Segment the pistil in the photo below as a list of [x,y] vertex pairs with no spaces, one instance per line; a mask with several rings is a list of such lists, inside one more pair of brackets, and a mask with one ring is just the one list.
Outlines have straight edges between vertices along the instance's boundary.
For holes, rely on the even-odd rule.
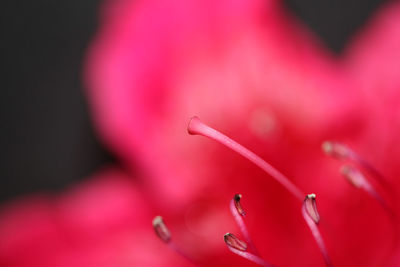
[[194,135],[201,135],[212,139],[222,144],[236,152],[255,164],[262,169],[277,181],[283,185],[289,192],[297,198],[302,201],[305,194],[284,175],[268,163],[251,151],[225,135],[218,131],[212,128],[200,121],[199,117],[193,116],[188,125],[188,133]]

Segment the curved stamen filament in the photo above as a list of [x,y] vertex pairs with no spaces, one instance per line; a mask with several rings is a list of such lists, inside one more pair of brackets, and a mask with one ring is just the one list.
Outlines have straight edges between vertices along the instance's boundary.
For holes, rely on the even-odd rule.
[[383,207],[385,211],[387,211],[390,216],[390,217],[394,217],[394,213],[385,200],[378,192],[374,187],[359,170],[350,166],[346,165],[343,165],[340,171],[343,176],[353,185],[357,188],[359,188],[363,190],[369,195],[373,198]]
[[251,238],[245,223],[243,219],[245,213],[240,203],[241,196],[240,194],[236,194],[232,200],[230,202],[230,209],[233,216],[241,232],[249,246],[250,250],[256,255],[259,256],[258,250],[256,248]]
[[312,234],[317,244],[326,264],[326,266],[333,266],[330,259],[325,245],[322,237],[320,233],[318,228],[319,218],[318,212],[316,208],[315,200],[315,196],[314,194],[310,194],[308,195],[307,195],[303,203],[302,209],[302,213],[303,217],[311,231]]
[[180,256],[185,259],[192,264],[196,266],[198,265],[195,260],[186,253],[172,240],[171,235],[169,230],[166,226],[161,216],[156,216],[153,220],[153,227],[157,236],[158,236],[160,240],[167,244],[168,247]]
[[246,251],[247,250],[247,246],[245,242],[239,239],[231,233],[228,233],[224,235],[224,241],[230,251],[242,257],[259,265],[266,267],[273,267],[273,265],[267,262],[263,259],[251,253]]
[[189,134],[196,135],[201,135],[212,139],[222,144],[236,152],[252,162],[263,170],[280,183],[291,193],[297,198],[302,201],[305,194],[285,176],[271,165],[249,150],[220,132],[201,122],[199,118],[195,116],[191,118],[188,126],[188,130]]
[[387,190],[392,192],[392,188],[389,184],[386,178],[376,169],[368,162],[350,148],[342,143],[329,141],[325,141],[322,145],[322,150],[328,155],[335,158],[342,160],[347,160],[356,164],[363,168],[364,170],[377,180],[377,182]]
[[357,168],[346,165],[342,166],[340,173],[355,187],[363,190],[380,204],[389,216],[395,232],[394,239],[398,240],[399,236],[398,219],[396,214],[388,204],[388,197],[383,197],[378,191],[368,178],[371,177],[393,198],[393,188],[385,177],[372,165],[350,148],[342,143],[337,142],[325,141],[322,145],[322,149],[327,155],[337,159],[347,161],[363,169],[368,176],[366,176]]

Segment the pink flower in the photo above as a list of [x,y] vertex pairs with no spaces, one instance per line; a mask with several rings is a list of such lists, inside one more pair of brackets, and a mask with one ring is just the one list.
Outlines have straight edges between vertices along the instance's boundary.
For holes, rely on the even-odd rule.
[[[399,127],[399,53],[396,48],[400,43],[399,5],[393,4],[382,9],[372,20],[366,29],[354,39],[343,56],[336,58],[329,54],[301,24],[288,14],[279,1],[266,1],[204,2],[185,2],[173,5],[163,1],[150,2],[123,2],[115,5],[104,17],[106,21],[92,48],[88,70],[93,107],[103,139],[128,165],[143,166],[147,176],[144,186],[158,203],[160,214],[173,210],[184,220],[185,214],[198,205],[223,209],[223,203],[238,191],[247,197],[249,214],[254,217],[253,233],[257,243],[265,245],[259,249],[273,261],[289,265],[300,262],[307,266],[319,261],[307,230],[302,223],[292,199],[283,188],[252,166],[221,146],[185,135],[184,126],[189,117],[195,114],[252,149],[290,177],[301,189],[318,194],[321,213],[328,226],[325,232],[328,247],[334,262],[340,265],[375,265],[390,258],[393,232],[387,217],[378,205],[349,186],[338,174],[339,164],[321,155],[320,144],[327,139],[339,140],[348,144],[384,172],[394,188],[399,188],[394,179],[399,172],[395,159],[400,150],[394,134]],[[215,250],[222,249],[219,235],[223,229],[217,229],[221,218],[211,220],[212,210],[207,210],[195,220],[211,221],[217,231],[192,230]],[[386,247],[376,246],[385,242]]]
[[[101,29],[90,49],[87,67],[88,93],[98,131],[105,143],[121,160],[126,171],[112,169],[56,199],[46,197],[8,207],[2,213],[0,232],[8,234],[0,247],[0,262],[11,266],[178,266],[186,263],[157,238],[151,226],[152,217],[162,214],[174,239],[187,253],[207,266],[251,266],[255,265],[231,253],[223,242],[225,232],[239,232],[229,211],[229,202],[236,193],[242,193],[248,228],[254,242],[263,258],[279,266],[323,266],[323,260],[302,217],[300,204],[284,187],[244,159],[222,146],[204,138],[188,136],[186,127],[190,117],[194,115],[238,141],[272,164],[306,193],[315,193],[318,197],[318,209],[321,216],[320,229],[334,266],[399,266],[398,224],[374,198],[348,184],[339,174],[340,162],[324,155],[319,147],[326,140],[336,140],[347,144],[376,168],[388,179],[394,193],[398,193],[400,169],[397,161],[400,151],[396,136],[400,129],[400,4],[392,3],[378,12],[363,31],[353,40],[344,54],[338,58],[331,55],[305,27],[283,8],[280,1],[178,1],[120,1],[109,1],[103,8]],[[394,201],[391,205],[397,215],[400,210]]]

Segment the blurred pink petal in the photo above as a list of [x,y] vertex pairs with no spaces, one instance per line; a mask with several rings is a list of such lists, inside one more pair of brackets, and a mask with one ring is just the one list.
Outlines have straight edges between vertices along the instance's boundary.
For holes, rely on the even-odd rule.
[[57,197],[47,196],[27,197],[9,205],[0,211],[0,235],[2,239],[0,246],[0,266],[130,266],[162,266],[166,261],[172,264],[181,264],[182,260],[176,257],[168,251],[157,251],[158,257],[154,257],[155,249],[162,246],[156,238],[148,238],[153,236],[153,232],[148,222],[152,220],[152,215],[149,211],[149,205],[130,178],[121,171],[111,168],[103,171],[86,182],[76,187],[72,188],[62,195]]

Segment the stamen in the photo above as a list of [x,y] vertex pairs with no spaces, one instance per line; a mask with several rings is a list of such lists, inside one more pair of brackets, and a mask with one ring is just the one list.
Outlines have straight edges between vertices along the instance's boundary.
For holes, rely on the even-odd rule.
[[[351,149],[345,145],[337,142],[326,141],[322,145],[322,150],[328,155],[341,160],[347,161],[362,168],[368,175],[368,177],[372,177],[383,189],[393,197],[393,188],[385,177],[372,165]],[[387,198],[383,198],[378,192],[375,187],[359,169],[346,165],[341,168],[340,172],[351,184],[357,188],[363,189],[366,193],[373,197],[383,208],[389,216],[394,229],[396,233],[395,237],[397,240],[398,232],[398,219],[396,214],[390,206],[388,205]]]
[[224,235],[224,240],[229,250],[234,253],[242,257],[259,265],[266,267],[272,267],[273,265],[267,262],[263,259],[251,253],[246,251],[247,247],[246,243],[230,233],[228,233]]
[[157,236],[164,242],[166,243],[170,242],[171,238],[171,236],[170,232],[166,226],[163,221],[163,218],[160,216],[156,216],[153,220],[153,227],[155,231]]
[[247,244],[243,241],[237,238],[237,237],[230,233],[228,233],[224,235],[224,240],[227,245],[232,248],[242,251],[246,251],[247,249]]
[[340,170],[340,172],[351,184],[357,188],[361,188],[366,183],[368,183],[363,174],[354,168],[351,168],[353,167],[347,165],[343,165]]
[[324,141],[322,145],[322,149],[326,154],[335,158],[342,159],[347,159],[351,157],[352,151],[345,145],[340,143],[328,141]]
[[245,213],[240,203],[241,196],[240,194],[236,194],[230,202],[230,209],[233,216],[240,230],[246,241],[249,245],[250,249],[254,254],[259,255],[259,253],[254,244],[251,238],[243,218]]
[[388,191],[392,192],[392,188],[386,179],[381,173],[354,151],[347,146],[338,142],[325,141],[322,145],[322,150],[328,155],[341,160],[348,160],[354,163],[359,165],[361,167],[376,179],[380,185],[384,187]]
[[309,216],[313,219],[316,224],[318,224],[320,220],[320,218],[316,205],[316,195],[314,194],[310,194],[305,198],[304,205],[305,203],[305,208]]
[[391,193],[393,193],[393,188],[389,183],[387,179],[376,169],[368,162],[365,160],[360,156],[354,152],[353,151],[352,159],[368,173],[373,177],[374,177],[377,182],[386,190]]
[[188,125],[188,133],[194,135],[201,135],[212,139],[222,144],[236,152],[249,160],[259,167],[280,183],[291,193],[297,198],[302,201],[303,199],[304,193],[285,176],[280,172],[258,156],[243,146],[236,142],[220,132],[201,122],[198,117],[194,116],[191,119]]
[[353,185],[357,188],[360,188],[364,190],[368,194],[376,200],[377,200],[382,207],[392,216],[393,212],[387,204],[387,203],[374,187],[359,170],[350,166],[346,165],[342,166],[342,167],[340,171],[343,176]]
[[246,213],[245,212],[242,207],[240,203],[240,198],[241,200],[242,196],[241,194],[235,194],[234,198],[233,199],[234,204],[238,213],[242,216],[244,217]]
[[302,214],[304,219],[309,227],[314,238],[324,259],[326,266],[333,266],[330,259],[325,245],[322,237],[320,233],[317,225],[319,221],[319,215],[317,210],[315,198],[316,198],[315,194],[311,194],[307,195],[303,203],[302,210]]
[[157,236],[164,242],[166,243],[169,248],[192,264],[196,266],[198,265],[196,261],[191,257],[184,252],[179,246],[172,241],[170,232],[166,226],[161,216],[156,216],[153,220],[153,227]]

